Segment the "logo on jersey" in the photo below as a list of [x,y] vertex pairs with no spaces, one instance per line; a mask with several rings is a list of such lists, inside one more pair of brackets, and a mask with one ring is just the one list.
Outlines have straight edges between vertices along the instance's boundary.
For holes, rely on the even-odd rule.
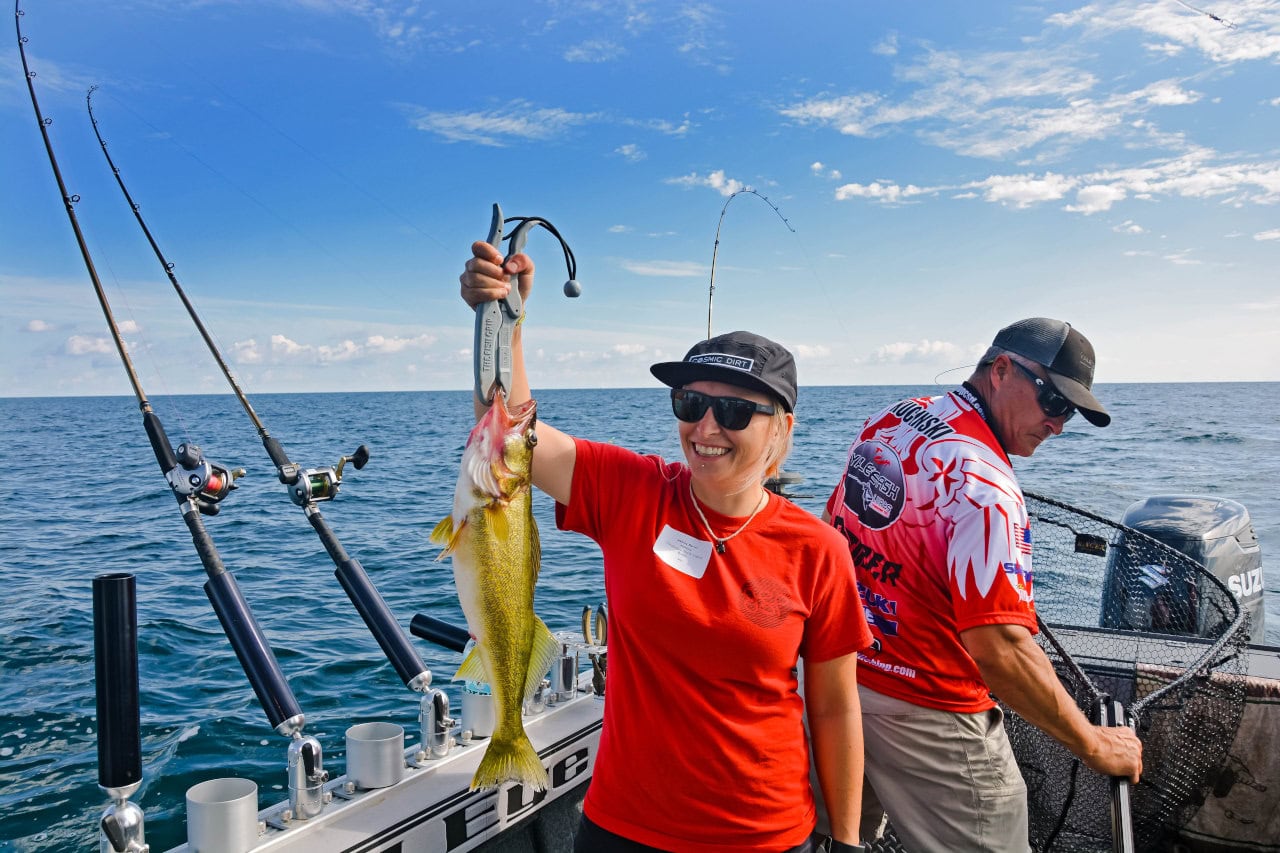
[[1020,600],[1028,603],[1033,601],[1032,589],[1033,573],[1029,570],[1025,569],[1020,561],[1002,564],[1006,577],[1010,584],[1016,591]]
[[1023,554],[1031,554],[1032,550],[1032,536],[1029,524],[1025,526],[1014,524],[1013,528],[1015,544],[1018,551]]
[[900,516],[905,502],[904,481],[900,459],[893,450],[880,441],[870,440],[859,443],[853,450],[846,471],[844,485],[844,505],[856,515],[863,526],[873,530],[879,530],[889,526]]
[[864,609],[864,613],[869,625],[877,629],[885,636],[898,636],[898,621],[893,617],[897,617],[897,601],[871,590],[861,582],[857,584]]

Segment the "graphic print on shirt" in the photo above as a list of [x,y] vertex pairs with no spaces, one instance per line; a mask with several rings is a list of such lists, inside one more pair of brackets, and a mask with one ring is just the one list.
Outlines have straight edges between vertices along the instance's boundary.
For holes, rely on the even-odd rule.
[[750,622],[763,628],[775,628],[782,624],[797,607],[783,584],[775,578],[765,576],[746,580],[741,586],[738,604],[741,612]]
[[844,503],[847,508],[856,514],[860,522],[869,529],[879,530],[889,526],[901,515],[905,498],[902,464],[894,450],[881,442],[872,440],[859,443],[850,456],[845,475]]

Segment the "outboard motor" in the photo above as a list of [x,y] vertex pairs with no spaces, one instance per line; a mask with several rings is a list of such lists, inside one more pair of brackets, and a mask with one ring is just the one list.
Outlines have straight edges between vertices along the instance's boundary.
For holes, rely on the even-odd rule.
[[[1263,577],[1261,549],[1248,512],[1242,504],[1232,500],[1190,496],[1155,496],[1132,504],[1124,514],[1121,523],[1183,553],[1204,566],[1230,590],[1251,618],[1250,642],[1261,643],[1264,635]],[[1100,626],[1107,628],[1204,636],[1212,626],[1213,615],[1202,612],[1198,584],[1205,583],[1182,570],[1136,559],[1133,551],[1123,547],[1125,535],[1122,531],[1108,553]]]

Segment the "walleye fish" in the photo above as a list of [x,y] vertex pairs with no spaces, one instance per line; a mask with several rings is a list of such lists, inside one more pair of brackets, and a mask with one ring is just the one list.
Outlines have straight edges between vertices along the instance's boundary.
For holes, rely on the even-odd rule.
[[470,631],[477,642],[452,679],[488,682],[495,702],[495,729],[471,784],[471,790],[492,788],[506,781],[517,781],[538,791],[547,789],[548,775],[524,730],[521,717],[522,702],[531,696],[559,652],[559,644],[533,609],[534,590],[540,567],[540,541],[531,506],[531,463],[535,444],[536,402],[531,400],[509,411],[499,393],[490,409],[471,430],[463,456],[452,513],[435,526],[430,539],[446,546],[439,559],[451,555],[458,594]]

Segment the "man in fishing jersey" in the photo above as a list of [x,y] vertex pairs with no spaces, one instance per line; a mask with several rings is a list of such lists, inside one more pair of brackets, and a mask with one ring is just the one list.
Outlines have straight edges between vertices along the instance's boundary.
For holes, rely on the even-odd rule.
[[1029,456],[1078,411],[1093,425],[1105,427],[1111,418],[1093,394],[1094,350],[1085,337],[1065,322],[1035,317],[1002,328],[967,382],[945,396],[902,400],[867,420],[849,452],[845,473],[827,504],[825,516],[846,537],[857,569],[858,588],[875,642],[859,656],[859,689],[863,713],[866,781],[863,826],[883,808],[910,851],[1025,851],[1029,849],[1026,791],[992,694],[1064,745],[1095,772],[1139,780],[1142,746],[1131,729],[1093,726],[1078,709],[1033,637],[1037,631],[1032,586],[1032,528],[1009,456]]

